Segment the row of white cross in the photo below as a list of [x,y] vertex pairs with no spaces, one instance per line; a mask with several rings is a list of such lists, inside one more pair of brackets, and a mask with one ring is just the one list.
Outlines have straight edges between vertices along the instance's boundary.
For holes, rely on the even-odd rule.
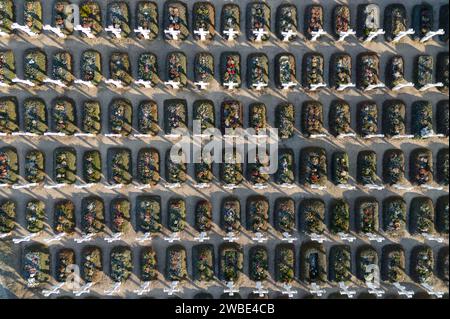
[[[366,285],[368,289],[368,293],[374,295],[379,298],[383,296],[386,292],[379,284],[368,282]],[[414,290],[409,290],[399,282],[393,284],[399,296],[404,296],[409,299],[413,298],[414,294]],[[354,298],[357,292],[344,282],[339,282],[339,293],[350,298]],[[172,296],[183,291],[179,286],[181,282],[173,281],[168,288],[162,289],[168,296]],[[438,298],[443,298],[445,292],[437,290],[429,284],[425,283],[421,285],[430,296],[434,296]],[[327,289],[315,283],[311,283],[309,291],[311,294],[321,297],[327,293]],[[66,283],[60,283],[47,290],[43,290],[42,293],[45,297],[61,294],[61,290]],[[139,288],[133,291],[137,296],[142,296],[151,292],[151,282],[143,282]],[[226,287],[224,289],[224,293],[233,296],[241,291],[234,282],[231,281],[226,283]],[[120,282],[115,282],[111,288],[104,290],[104,293],[109,296],[119,294],[123,284]],[[253,293],[261,297],[269,294],[269,290],[265,288],[262,282],[256,282],[255,289]],[[78,297],[84,294],[89,294],[94,283],[89,283],[76,290],[73,290],[73,294]],[[291,298],[298,294],[298,291],[292,288],[292,285],[284,284],[282,288],[281,293]]]

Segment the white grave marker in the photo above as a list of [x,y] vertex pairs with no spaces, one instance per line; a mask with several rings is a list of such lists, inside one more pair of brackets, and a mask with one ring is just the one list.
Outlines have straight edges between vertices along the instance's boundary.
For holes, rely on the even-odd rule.
[[81,238],[75,238],[74,240],[75,242],[81,244],[79,243],[89,242],[93,240],[96,234],[95,233],[92,233],[88,234],[83,234]]
[[256,282],[256,290],[253,291],[254,294],[257,295],[262,298],[269,293],[269,290],[264,288],[262,282]]
[[12,79],[13,84],[14,83],[18,83],[26,85],[30,87],[32,87],[36,86],[32,81],[28,80],[24,80],[17,78],[16,78]]
[[[39,235],[39,233],[32,233],[28,235],[23,237],[15,238],[13,239],[13,243],[15,244],[19,244],[23,242],[30,242],[31,240]],[[1,234],[0,237],[1,239]]]
[[138,295],[139,296],[143,296],[145,294],[149,293],[151,290],[150,285],[151,287],[151,282],[144,282],[140,287],[139,289],[135,290],[134,289],[134,293]]
[[284,232],[283,235],[282,241],[283,241],[287,242],[291,244],[296,241],[297,241],[297,238],[293,237],[290,233]]
[[206,38],[210,33],[209,31],[202,28],[198,29],[200,30],[194,30],[194,34],[198,35],[199,37],[200,35],[200,41],[206,41],[207,38]]
[[292,29],[287,30],[289,31],[282,31],[281,34],[283,37],[283,42],[289,42],[291,39],[292,38],[297,36],[298,34],[297,32],[292,30]]
[[347,89],[354,88],[357,86],[353,83],[349,83],[347,84],[340,84],[338,88],[337,87],[337,91],[341,92]]
[[228,242],[232,243],[238,241],[239,239],[240,238],[236,236],[234,232],[228,232],[226,236],[223,239]]
[[441,29],[440,29],[436,31],[431,31],[426,34],[420,41],[422,43],[426,42],[435,36],[441,35],[445,35],[445,30]]
[[140,85],[144,87],[145,88],[152,88],[153,86],[151,81],[145,81],[141,79],[142,80],[138,80],[134,82],[136,85]]
[[58,242],[62,240],[66,235],[66,233],[59,233],[61,234],[57,234],[56,236],[44,239],[44,242],[48,244],[54,242]]
[[144,243],[147,242],[152,241],[152,234],[148,232],[146,233],[145,233],[141,236],[140,237],[136,237],[136,241],[140,243]]
[[322,29],[319,29],[321,30],[311,32],[311,40],[309,40],[314,42],[316,41],[322,36],[327,35],[327,32]]
[[181,291],[178,287],[179,283],[178,281],[174,281],[172,282],[171,283],[170,288],[166,288],[165,287],[164,292],[168,294],[168,296],[172,296],[177,293],[181,292]]
[[207,90],[209,86],[209,83],[202,81],[198,81],[200,82],[195,82],[194,85],[195,85],[201,90]]
[[122,37],[121,32],[123,31],[119,28],[115,28],[115,27],[111,25],[106,28],[105,27],[105,31],[110,32],[118,39],[121,39]]
[[337,42],[344,42],[347,37],[356,35],[356,31],[352,29],[348,29],[348,31],[346,32],[340,32],[339,37],[340,35],[340,37]]
[[94,284],[95,283],[90,282],[83,286],[78,290],[74,290],[73,293],[76,297],[79,297],[83,295],[84,294],[89,294],[90,292],[90,290]]
[[30,28],[28,26],[24,25],[24,26],[17,24],[19,23],[14,23],[11,25],[11,29],[15,30],[16,29],[21,31],[25,33],[29,36],[34,37],[38,35],[37,33],[32,32]]
[[267,30],[266,32],[263,28],[260,28],[256,30],[253,30],[253,35],[256,36],[255,42],[262,42],[262,39],[264,36],[269,34]]
[[443,298],[444,294],[444,292],[442,291],[438,291],[433,288],[430,284],[426,283],[422,283],[421,285],[427,292],[430,296],[434,296],[439,299]]
[[372,41],[380,35],[384,35],[385,33],[386,32],[382,29],[378,29],[377,31],[370,32],[368,36],[364,41],[365,43],[370,42]]
[[228,81],[230,82],[226,82],[222,85],[225,86],[229,91],[234,90],[234,89],[239,87],[239,84],[236,82]]
[[120,291],[122,284],[121,282],[117,282],[110,288],[112,289],[104,290],[104,293],[109,296],[112,296],[120,292]]
[[117,241],[121,241],[122,239],[122,237],[123,233],[122,233],[118,232],[120,233],[115,233],[111,236],[109,237],[105,237],[104,240],[109,243],[112,243]]
[[173,41],[174,39],[175,41],[179,40],[179,36],[181,33],[181,31],[177,30],[176,30],[171,27],[172,28],[170,28],[166,30],[164,30],[164,32],[167,36],[167,34],[171,36]]
[[415,33],[414,29],[408,29],[408,30],[400,32],[399,33],[393,40],[392,42],[395,43],[399,42],[402,38],[406,36],[415,34]]
[[205,242],[206,241],[210,240],[210,238],[207,233],[208,232],[201,232],[198,237],[194,238],[196,242],[197,241],[201,243]]
[[66,38],[67,36],[62,32],[61,28],[57,27],[53,27],[50,25],[44,25],[43,28],[43,30],[52,32],[58,36],[60,38]]
[[61,293],[60,289],[65,285],[64,281],[63,283],[60,283],[50,288],[50,290],[43,290],[42,293],[45,297],[48,297],[52,295],[59,295]]
[[337,234],[339,235],[339,236],[342,241],[347,241],[351,243],[356,240],[356,237],[355,237],[351,235],[346,233],[341,232]]
[[396,282],[393,284],[397,291],[400,296],[406,296],[407,299],[412,299],[414,295],[414,291],[410,290],[407,290],[407,288],[399,283],[400,282]]
[[298,291],[294,290],[292,290],[292,286],[288,284],[283,284],[283,289],[282,293],[283,295],[287,295],[289,298],[293,298],[294,296],[294,295],[298,294]]
[[89,39],[95,38],[95,36],[92,32],[91,28],[86,28],[80,25],[76,25],[74,28],[75,31],[79,31],[83,33],[86,37],[91,38]]
[[261,232],[256,232],[254,238],[253,236],[252,240],[257,242],[261,244],[262,243],[266,242],[268,239],[268,237],[263,235]]
[[326,290],[322,288],[316,283],[312,283],[310,293],[313,295],[317,295],[318,297],[322,297],[326,292]]
[[314,233],[313,232],[310,236],[311,240],[314,241],[315,241],[321,244],[327,241],[331,241],[323,235]]
[[140,26],[140,27],[137,28],[139,29],[134,29],[134,32],[138,34],[141,34],[142,35],[144,39],[149,40],[150,38],[149,34],[151,33],[151,30],[147,29],[145,29]]
[[377,83],[379,84],[374,84],[367,86],[368,87],[364,89],[364,92],[368,92],[378,89],[382,89],[386,87],[387,86],[383,83]]
[[84,81],[80,79],[76,79],[74,82],[75,84],[84,85],[88,87],[89,88],[93,88],[96,86],[90,81]]
[[224,289],[224,293],[229,295],[230,296],[234,296],[234,295],[239,293],[239,289],[235,287],[235,283],[231,281],[232,282],[227,282],[226,287],[228,288]]
[[435,88],[439,88],[444,86],[445,85],[441,82],[437,82],[439,83],[434,83],[428,84],[420,88],[419,91],[422,92],[430,90]]
[[170,233],[172,234],[168,237],[164,237],[164,240],[169,241],[167,242],[172,243],[177,242],[181,240],[180,235],[178,232],[173,232],[175,233]]
[[224,34],[228,36],[228,41],[230,42],[234,40],[239,34],[239,31],[235,31],[235,30],[231,28],[229,29],[224,31]]
[[176,90],[180,89],[181,85],[181,82],[177,81],[169,80],[171,81],[168,81],[164,82],[164,85],[168,86],[175,90]]
[[356,291],[354,290],[350,290],[350,287],[343,282],[339,282],[339,286],[340,290],[339,292],[341,295],[345,295],[349,297],[348,298],[352,299],[356,295]]
[[52,84],[53,84],[57,86],[62,88],[66,88],[67,86],[60,80],[56,80],[49,78],[47,78],[43,80],[43,83]]

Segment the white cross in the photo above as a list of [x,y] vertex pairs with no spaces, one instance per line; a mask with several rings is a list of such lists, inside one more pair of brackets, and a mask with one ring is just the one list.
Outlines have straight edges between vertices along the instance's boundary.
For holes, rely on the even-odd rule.
[[164,289],[164,293],[166,293],[170,296],[172,296],[176,293],[182,292],[181,291],[178,287],[179,283],[178,281],[174,281],[172,282],[171,283],[170,288],[166,288]]
[[356,87],[357,86],[353,83],[349,83],[347,84],[340,84],[337,89],[337,91],[343,91],[347,89]]
[[363,90],[366,92],[373,91],[373,90],[385,88],[387,86],[383,83],[380,83],[376,84],[372,84],[368,86]]
[[152,241],[152,234],[149,232],[145,233],[144,232],[143,236],[139,237],[136,237],[136,241],[140,243],[144,243],[150,241]]
[[138,27],[138,29],[134,29],[134,32],[137,33],[141,34],[146,40],[150,39],[149,33],[150,35],[151,31],[152,30],[141,28],[143,27]]
[[5,83],[2,81],[0,81],[0,87],[9,87],[10,85],[6,83]]
[[27,26],[23,26],[18,24],[18,23],[14,23],[11,25],[11,29],[15,30],[16,29],[20,30],[27,34],[29,36],[33,37],[39,35],[36,33],[32,32],[30,28]]
[[414,187],[409,186],[400,184],[396,184],[392,186],[395,187],[393,188],[400,190],[410,191],[414,189]]
[[326,88],[326,84],[324,83],[320,83],[318,84],[311,84],[309,88],[310,91],[315,91],[321,88]]
[[34,87],[35,85],[32,81],[28,80],[24,80],[17,78],[15,78],[11,80],[13,81],[11,82],[15,83],[19,83],[24,84],[31,87]]
[[364,186],[364,187],[370,190],[381,190],[385,189],[385,187],[381,185],[371,184],[367,184],[365,185]]
[[377,243],[381,243],[386,239],[376,234],[372,233],[366,233],[365,235],[368,237],[369,241],[376,241]]
[[364,41],[365,42],[370,42],[374,40],[374,39],[380,35],[384,35],[385,33],[386,32],[382,29],[378,29],[377,31],[370,32],[368,36]]
[[444,294],[444,292],[440,291],[436,291],[430,284],[426,283],[422,283],[421,286],[426,290],[428,294],[432,296],[436,296],[439,299],[443,298]]
[[341,232],[337,234],[339,235],[339,236],[342,241],[347,241],[351,243],[356,240],[356,237],[352,236],[351,235],[346,233]]
[[139,296],[143,296],[145,294],[149,293],[151,290],[150,285],[151,287],[151,283],[149,280],[148,282],[144,282],[140,287],[139,289],[135,290],[134,289],[134,293],[138,295]]
[[440,237],[427,233],[422,233],[422,236],[428,240],[429,241],[435,241],[439,243],[443,243],[444,241],[444,239]]
[[172,80],[168,81],[167,81],[163,83],[167,86],[171,86],[174,90],[176,90],[180,89],[181,83],[179,81],[175,81]]
[[6,184],[0,184],[0,188],[6,188],[10,187],[10,185],[5,183]]
[[109,243],[111,243],[122,240],[122,237],[123,233],[122,233],[118,232],[120,233],[115,233],[111,236],[109,237],[105,237],[104,240]]
[[203,189],[210,188],[211,186],[211,184],[209,183],[196,183],[198,184],[194,184],[194,187],[198,189]]
[[[266,184],[257,183],[257,184],[252,185],[253,188],[257,190],[262,190],[268,188],[268,185]],[[260,138],[262,138],[261,136]]]
[[46,185],[45,184],[44,189],[59,189],[63,188],[67,186],[67,184],[63,183],[59,184],[51,185]]
[[255,42],[262,42],[262,40],[263,36],[268,35],[268,31],[266,31],[262,28],[260,28],[256,30],[253,30],[253,35],[256,36]]
[[[311,189],[318,190],[323,191],[321,190],[325,190],[328,188],[325,186],[318,185],[312,184],[310,185]],[[311,138],[317,138],[326,137],[326,135],[325,134],[321,135],[323,134],[317,134],[315,135],[311,135]]]
[[141,79],[142,80],[138,80],[134,82],[135,84],[140,85],[141,85],[146,88],[152,88],[153,86],[151,81],[145,81]]
[[[11,232],[7,233],[1,233],[0,235],[0,239],[3,239],[8,237],[11,236]],[[14,239],[13,240],[14,242]]]
[[56,80],[49,78],[47,78],[43,80],[43,83],[47,83],[56,85],[63,88],[68,87],[60,80]]
[[62,240],[66,235],[65,233],[59,233],[61,234],[57,234],[56,236],[44,239],[44,242],[47,243],[58,242]]
[[65,137],[68,136],[64,133],[60,132],[46,132],[45,131],[44,136],[59,137]]
[[209,84],[209,83],[202,81],[198,81],[200,82],[195,82],[194,85],[198,86],[200,90],[206,90],[208,88]]
[[[116,138],[122,138],[123,136],[122,134],[108,133],[104,135],[105,137]],[[125,185],[121,184],[116,184],[118,185],[114,185],[106,188],[110,189],[119,189],[123,187]]]
[[112,190],[121,189],[125,186],[122,184],[117,184],[113,185],[105,185],[105,188],[109,190]]
[[292,183],[284,183],[280,185],[281,188],[290,189],[296,188],[298,186]]
[[414,294],[414,291],[410,290],[407,290],[405,286],[403,286],[398,282],[396,282],[392,285],[398,290],[398,294],[400,295],[404,295],[405,296],[409,299],[413,298]]
[[268,238],[264,236],[261,232],[256,232],[254,238],[253,236],[252,240],[257,242],[259,243],[263,243],[267,241],[268,239]]
[[90,290],[94,284],[95,283],[90,282],[83,286],[78,290],[75,290],[74,289],[73,294],[78,297],[84,294],[89,294],[90,292]]
[[404,82],[406,83],[401,83],[392,88],[393,91],[398,91],[405,88],[409,88],[414,87],[414,83],[410,82]]
[[109,296],[111,296],[119,292],[120,292],[120,290],[122,283],[120,282],[116,282],[112,287],[111,289],[105,290],[104,291],[105,294]]
[[23,189],[27,189],[35,187],[39,185],[38,183],[28,183],[30,184],[18,185],[13,185],[12,188],[16,190]]
[[322,243],[326,241],[331,241],[323,235],[318,234],[314,233],[313,232],[310,236],[311,240],[314,241],[315,241],[322,244]]
[[[435,134],[432,130],[431,132],[422,136],[423,139],[430,138],[441,138],[446,136],[442,134]],[[425,185],[422,187],[428,187],[430,186]],[[431,187],[429,188],[431,189],[435,189]]]
[[283,284],[283,289],[282,293],[283,295],[287,295],[289,298],[293,298],[294,296],[294,295],[298,294],[298,291],[294,290],[292,290],[292,286],[288,284]]
[[239,31],[236,31],[232,28],[229,29],[224,31],[224,35],[225,33],[228,37],[228,40],[229,42],[233,41],[236,36],[239,35]]
[[229,81],[229,82],[224,83],[223,85],[229,89],[227,90],[232,90],[238,87],[240,85],[236,82]]
[[178,30],[174,30],[171,26],[168,30],[164,30],[165,35],[166,34],[169,34],[172,38],[172,40],[179,40],[179,36],[181,33],[182,32]]
[[79,243],[89,242],[93,240],[95,236],[95,233],[91,233],[89,234],[82,234],[84,235],[80,238],[75,238],[74,240],[75,242],[81,244]]
[[385,293],[385,291],[384,290],[380,288],[379,284],[375,284],[370,282],[367,282],[366,284],[369,290],[369,294],[372,294],[377,296],[378,298],[383,296]]
[[89,88],[93,88],[96,86],[90,81],[85,81],[78,79],[77,79],[73,82],[76,84],[84,85],[88,87]]
[[297,32],[292,30],[292,29],[287,30],[289,31],[282,31],[281,34],[283,37],[283,42],[289,42],[292,37],[296,37],[298,33]]
[[427,84],[425,85],[418,90],[422,92],[423,92],[431,89],[443,87],[445,85],[441,82],[437,82],[439,83]]
[[321,288],[317,283],[312,283],[310,293],[319,297],[323,296],[326,292],[326,290]]
[[392,42],[395,43],[399,42],[402,38],[406,36],[415,34],[415,31],[412,29],[408,29],[408,30],[400,32],[399,33],[393,40]]
[[239,293],[239,289],[237,288],[235,288],[235,283],[232,281],[229,282],[228,281],[226,285],[227,289],[224,289],[224,293],[229,295],[230,296],[235,296],[233,295]]
[[263,283],[258,281],[257,283],[256,281],[256,290],[253,291],[253,293],[258,295],[262,298],[263,297],[270,292],[269,291],[269,290],[264,288]]
[[95,38],[95,36],[92,32],[91,28],[86,28],[80,25],[76,25],[74,28],[75,31],[79,31],[83,33],[89,38]]
[[289,243],[292,243],[298,240],[296,239],[298,238],[294,238],[290,233],[286,232],[283,233],[283,239],[281,240]]
[[311,32],[311,41],[317,41],[322,35],[326,35],[328,33],[326,32],[322,29],[319,29],[321,30]]
[[442,29],[440,29],[436,31],[431,31],[426,34],[420,41],[422,43],[423,43],[429,40],[435,36],[440,35],[445,35],[445,31]]
[[421,188],[428,190],[439,190],[437,191],[443,190],[443,187],[439,186],[435,186],[424,184],[425,185],[421,185]]
[[32,233],[24,237],[14,238],[13,241],[14,244],[19,244],[23,242],[30,242],[33,238],[38,236],[40,234],[38,233]]
[[[145,184],[136,186],[134,187],[139,190],[151,189],[152,187],[152,185],[150,184]],[[132,135],[135,137],[152,137],[149,135],[142,135],[138,136],[136,135]]]
[[231,243],[235,242],[240,239],[236,236],[234,232],[228,232],[226,236],[223,239]]
[[[166,188],[171,189],[176,189],[181,187],[181,184],[179,183],[169,183],[165,185]],[[172,134],[171,139],[174,139],[174,135],[173,136]],[[180,137],[178,134],[178,138]]]
[[45,297],[48,297],[52,295],[59,295],[61,293],[60,290],[65,284],[64,282],[62,283],[60,283],[54,286],[49,290],[43,290],[42,293]]
[[118,39],[121,39],[122,37],[121,32],[122,32],[121,28],[115,28],[115,27],[111,25],[106,28],[105,27],[105,31],[110,32]]
[[[368,134],[364,136],[364,139],[370,139],[379,138],[383,138],[386,136],[383,134]],[[373,187],[374,189],[378,189],[379,186],[377,185],[372,185],[367,187]]]
[[256,91],[260,91],[266,87],[268,86],[268,84],[263,82],[259,82],[252,85],[254,87]]
[[62,38],[66,38],[66,36],[61,30],[61,28],[57,27],[53,27],[50,25],[44,25],[43,28],[43,30],[48,31],[50,31],[54,33],[59,37]]
[[33,137],[38,136],[38,135],[34,133],[24,132],[14,132],[13,131],[12,136],[24,136]]
[[346,32],[340,32],[339,36],[341,37],[338,40],[338,42],[344,42],[347,37],[354,35],[356,35],[356,31],[352,29],[350,29]]
[[[149,138],[154,137],[150,134],[134,134],[133,136],[137,138]],[[151,188],[151,185],[146,185],[142,186],[139,186],[136,188],[140,189]]]
[[207,233],[208,232],[201,232],[198,237],[194,238],[197,241],[201,243],[203,243],[205,241],[210,240],[210,238]]
[[122,88],[124,87],[123,82],[119,80],[107,79],[105,81],[106,84],[111,84],[117,87],[118,88]]
[[202,28],[198,29],[200,30],[194,30],[194,34],[201,36],[200,37],[200,41],[206,41],[206,35],[207,37],[210,33],[209,31]]
[[[91,133],[75,133],[74,136],[77,137],[95,137],[98,135]],[[88,186],[86,185],[78,185],[80,186],[84,186],[82,187],[80,188],[88,188]]]
[[352,185],[348,184],[340,184],[336,186],[341,189],[352,190],[356,189],[356,187]]
[[234,184],[227,184],[223,186],[224,189],[231,190],[238,188],[238,185]]
[[350,290],[348,285],[345,284],[345,282],[339,282],[339,286],[340,290],[339,293],[342,295],[347,295],[351,300],[356,295],[356,291],[354,290]]
[[291,81],[287,83],[282,83],[283,90],[290,90],[288,89],[293,88],[297,86],[297,83],[292,81]]
[[181,240],[180,236],[178,232],[173,232],[175,233],[170,233],[172,234],[168,237],[164,237],[164,240],[168,241],[169,243],[173,243],[177,241],[180,241]]

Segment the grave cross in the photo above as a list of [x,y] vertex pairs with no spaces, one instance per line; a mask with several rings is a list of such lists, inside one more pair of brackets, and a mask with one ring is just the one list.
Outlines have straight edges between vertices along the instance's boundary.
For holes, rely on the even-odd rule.
[[144,243],[148,241],[152,241],[152,234],[149,232],[145,233],[144,232],[143,236],[139,237],[136,237],[136,241],[140,243]]
[[151,287],[151,283],[149,280],[148,282],[144,282],[140,287],[139,289],[135,290],[134,289],[134,293],[138,295],[139,296],[141,296],[150,292],[151,290],[150,285]]
[[14,244],[18,244],[24,242],[28,242],[32,240],[33,238],[38,236],[40,234],[38,233],[32,233],[28,235],[23,237],[15,238],[14,237],[13,242]]
[[77,79],[73,82],[76,84],[84,85],[88,87],[89,88],[93,88],[96,86],[90,81],[86,81],[79,79]]
[[[97,184],[93,183],[91,183],[87,184],[75,185],[75,188],[78,189],[88,189],[93,187]],[[95,136],[94,134],[93,138]]]
[[340,84],[338,88],[337,87],[337,91],[341,91],[340,92],[350,88],[353,88],[357,86],[353,83],[349,83],[347,84]]
[[[34,137],[38,136],[37,134],[28,132],[14,132],[13,131],[12,136],[23,136]],[[30,183],[29,185],[31,185]]]
[[92,32],[91,28],[86,27],[86,28],[81,25],[76,25],[74,28],[75,31],[79,31],[86,35],[86,36],[91,39],[96,37],[95,36]]
[[12,79],[12,82],[15,83],[19,83],[32,87],[36,86],[35,85],[32,81],[28,80],[24,80],[17,78]]
[[94,232],[89,234],[83,234],[81,238],[75,238],[74,240],[75,242],[81,244],[79,243],[89,242],[93,240],[95,236]]
[[356,240],[356,237],[352,236],[351,235],[346,233],[341,232],[337,234],[339,235],[339,236],[342,241],[347,241],[351,243]]
[[356,35],[356,31],[352,29],[348,29],[348,31],[346,32],[340,32],[339,36],[341,37],[338,40],[338,42],[344,42],[347,37],[354,35]]
[[408,30],[400,32],[399,33],[393,40],[392,42],[395,43],[399,42],[402,38],[406,36],[415,34],[415,33],[414,29],[408,29]]
[[445,35],[445,30],[441,29],[440,29],[436,31],[431,31],[426,34],[420,41],[422,43],[423,43],[429,40],[435,36],[440,35]]
[[172,38],[172,40],[179,40],[179,36],[181,33],[181,31],[173,29],[172,27],[168,28],[170,29],[164,30],[164,32],[167,36],[168,33]]
[[30,184],[18,185],[13,185],[12,188],[16,190],[23,189],[29,189],[35,187],[39,185],[38,183],[28,183]]
[[224,293],[229,295],[230,296],[235,296],[233,295],[239,293],[239,289],[235,287],[235,283],[232,281],[229,282],[228,281],[226,285],[227,289],[224,289]]
[[46,243],[57,242],[62,240],[66,235],[65,233],[59,233],[61,234],[57,234],[56,236],[44,239],[45,244]]
[[176,90],[180,89],[181,83],[179,81],[175,81],[172,80],[168,81],[167,81],[163,83],[167,86],[171,86],[172,88],[172,89]]
[[264,88],[268,86],[268,84],[263,82],[259,82],[257,83],[256,83],[252,85],[255,89],[256,91],[260,91],[264,89]]
[[414,87],[414,84],[411,82],[404,82],[406,83],[401,83],[392,88],[393,91],[398,91],[405,88],[409,88]]
[[224,31],[224,35],[225,33],[228,37],[228,41],[230,42],[234,40],[237,35],[239,35],[239,31],[236,31],[232,28],[229,29]]
[[28,26],[24,25],[24,26],[17,24],[19,23],[14,23],[11,25],[11,29],[15,30],[16,29],[20,30],[27,34],[29,36],[33,37],[39,35],[36,33],[31,31],[31,30]]
[[223,85],[229,89],[227,90],[232,90],[238,87],[240,85],[236,82],[228,81],[230,82],[225,82]]
[[202,28],[198,29],[200,30],[194,30],[194,34],[199,35],[200,37],[200,41],[206,41],[206,37],[211,33],[209,31]]
[[367,184],[365,185],[364,186],[364,187],[370,190],[381,190],[385,189],[385,187],[381,185],[373,184]]
[[210,240],[210,238],[206,232],[201,232],[198,237],[194,238],[197,241],[201,243],[202,243],[206,241]]
[[121,32],[122,32],[121,28],[115,28],[115,27],[111,25],[106,28],[105,27],[105,31],[110,32],[118,39],[121,39],[122,37]]
[[287,295],[289,298],[293,298],[294,296],[294,295],[298,294],[298,291],[294,290],[292,290],[292,286],[288,284],[283,284],[283,289],[282,293],[283,295]]
[[224,240],[229,242],[231,243],[235,242],[240,238],[236,236],[234,232],[228,232],[226,236],[223,238]]
[[427,292],[430,296],[434,296],[438,298],[439,299],[443,298],[444,294],[444,292],[435,290],[430,284],[426,283],[422,283],[421,285]]
[[[311,189],[318,190],[325,190],[328,188],[325,186],[312,184],[310,185]],[[317,138],[326,137],[326,135],[324,134],[314,134],[316,135],[311,135],[311,138]]]
[[324,29],[319,29],[321,30],[311,32],[311,41],[316,41],[322,36],[327,34],[328,33],[323,30]]
[[134,29],[134,32],[140,34],[145,38],[143,39],[149,40],[150,38],[149,34],[151,33],[151,30],[147,29],[145,29],[140,26],[136,29]]
[[121,282],[117,282],[110,288],[112,289],[104,290],[104,293],[109,296],[111,296],[119,292],[122,284]]
[[292,29],[287,30],[289,31],[282,31],[281,34],[283,37],[283,42],[289,42],[292,37],[296,37],[298,33],[297,32],[292,30]]
[[[434,186],[426,184],[422,185],[421,186],[421,187],[427,190],[443,190],[443,187],[439,186]],[[435,135],[435,137],[439,137],[437,136]],[[426,137],[429,138],[431,137]]]
[[356,295],[356,291],[354,290],[350,290],[348,285],[345,284],[345,282],[339,282],[339,285],[340,291],[339,291],[341,295],[347,295],[351,300]]
[[414,187],[401,184],[395,184],[392,186],[396,189],[401,190],[410,191],[414,189]]
[[151,81],[145,81],[141,79],[134,82],[137,85],[141,85],[145,88],[152,88],[153,86]]
[[254,238],[253,236],[252,240],[257,242],[259,243],[263,243],[267,241],[268,239],[268,238],[264,236],[261,232],[256,232]]
[[[166,188],[171,189],[176,189],[181,187],[181,184],[179,183],[170,183],[169,185],[169,183],[165,185]],[[168,139],[177,139],[181,137],[180,135],[166,135],[164,136]]]
[[444,242],[444,238],[436,236],[432,234],[426,233],[422,233],[422,236],[428,240],[429,241],[435,241],[439,243],[443,243]]
[[331,241],[323,235],[314,233],[313,232],[310,236],[311,240],[314,241],[315,241],[321,244],[326,241]]
[[256,30],[253,30],[253,35],[256,36],[255,42],[262,42],[263,35],[264,36],[269,34],[267,30],[266,32],[263,28],[260,28]]
[[166,293],[170,296],[172,296],[176,293],[182,292],[181,291],[178,287],[179,283],[178,281],[174,281],[172,282],[171,283],[170,288],[165,288],[164,291]]
[[376,84],[372,84],[366,87],[364,90],[366,92],[372,91],[372,90],[385,88],[387,86],[383,83],[380,83]]
[[340,184],[336,187],[343,189],[349,190],[353,190],[357,188],[356,187],[352,185],[348,184]]
[[209,83],[202,81],[198,81],[200,82],[195,82],[194,85],[198,86],[200,90],[206,90],[208,88],[209,84]]
[[378,243],[382,243],[385,239],[382,237],[376,234],[372,233],[366,233],[365,235],[368,237],[369,241],[376,241]]
[[60,290],[65,284],[64,281],[63,283],[59,283],[51,288],[50,290],[43,290],[42,293],[45,297],[48,297],[52,295],[59,295],[61,293]]
[[269,293],[269,290],[264,288],[263,283],[259,281],[257,282],[256,283],[256,290],[253,291],[254,294],[257,295],[262,298],[263,297]]
[[94,284],[95,283],[90,282],[83,286],[78,290],[75,290],[74,289],[73,294],[78,297],[84,294],[89,294],[90,292],[90,290]]
[[0,188],[5,188],[10,187],[10,184],[4,183],[5,184],[0,184]]
[[414,294],[415,293],[411,290],[407,290],[407,288],[406,287],[401,285],[399,282],[396,282],[393,284],[395,288],[396,288],[399,295],[403,295],[407,297],[409,299],[413,298]]
[[53,27],[50,25],[44,25],[43,28],[43,30],[52,32],[56,34],[59,38],[66,38],[67,36],[62,32],[61,28],[57,27]]
[[109,237],[105,237],[104,240],[109,243],[111,243],[122,240],[122,237],[123,233],[122,233],[118,232],[120,233],[115,233],[111,236]]
[[61,80],[56,80],[49,78],[47,78],[43,80],[44,83],[53,84],[60,87],[64,88],[67,87]]
[[364,41],[365,43],[370,42],[374,40],[374,39],[380,35],[384,35],[385,33],[386,32],[382,29],[378,29],[377,31],[370,32],[368,36]]
[[119,80],[107,79],[105,81],[106,84],[111,84],[115,86],[117,88],[124,88],[123,82]]
[[319,297],[323,296],[326,292],[326,290],[322,288],[316,283],[312,283],[310,293]]
[[291,244],[296,241],[297,241],[297,238],[294,238],[290,233],[286,232],[284,232],[283,235],[282,241],[283,241],[287,242]]
[[382,289],[381,289],[379,284],[376,284],[371,282],[367,282],[366,284],[369,290],[369,294],[372,294],[377,296],[378,298],[383,296],[385,293],[386,292]]
[[164,240],[168,241],[169,243],[173,243],[177,241],[180,241],[181,240],[180,235],[178,232],[174,232],[168,237],[164,237]]
[[436,88],[439,88],[444,86],[445,85],[441,82],[437,82],[439,83],[433,83],[427,84],[419,89],[419,91],[423,92],[426,91]]
[[294,184],[292,183],[284,183],[280,185],[282,188],[291,189],[298,187]]
[[321,88],[326,88],[326,84],[324,83],[319,83],[317,84],[311,84],[309,88],[310,91],[316,91]]
[[291,81],[287,83],[282,83],[283,90],[290,90],[288,89],[293,88],[297,86],[297,83],[292,81]]
[[[67,184],[63,183],[59,183],[61,184],[45,185],[44,188],[47,189],[58,189],[63,188],[67,186]],[[52,134],[49,133],[47,134],[47,133],[43,135],[45,136],[62,136],[60,135],[55,135],[58,133]]]

